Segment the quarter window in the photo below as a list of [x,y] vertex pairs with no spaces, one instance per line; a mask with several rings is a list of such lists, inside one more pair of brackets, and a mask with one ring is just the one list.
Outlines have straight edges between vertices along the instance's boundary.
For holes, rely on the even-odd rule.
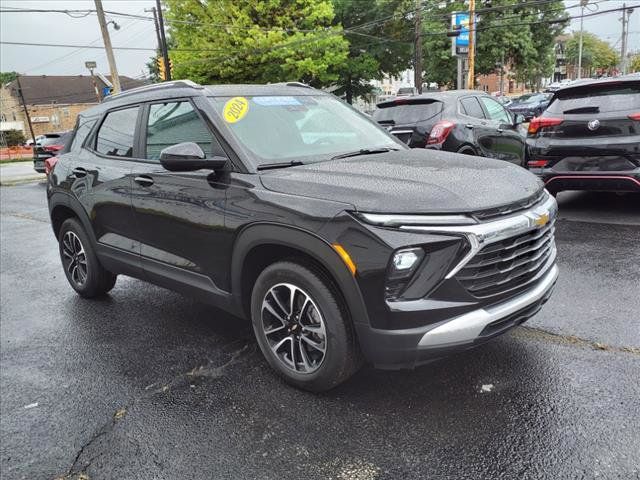
[[192,142],[199,145],[207,157],[221,154],[222,150],[218,143],[194,109],[189,101],[156,104],[150,106],[147,128],[146,149],[146,158],[152,160],[159,160],[160,152],[165,148],[183,142]]
[[464,113],[468,116],[476,118],[484,119],[485,117],[484,112],[481,106],[476,97],[468,97],[460,100]]
[[496,101],[491,98],[487,97],[481,97],[481,101],[482,101],[486,109],[490,119],[506,124],[511,122],[509,116],[502,105]]
[[134,135],[139,107],[135,107],[116,111],[108,113],[98,132],[96,144],[96,151],[105,155],[123,157],[133,157]]

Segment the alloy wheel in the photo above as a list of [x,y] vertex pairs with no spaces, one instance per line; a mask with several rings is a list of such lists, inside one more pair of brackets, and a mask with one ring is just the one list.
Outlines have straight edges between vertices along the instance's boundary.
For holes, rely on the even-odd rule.
[[62,257],[64,267],[68,273],[70,278],[78,287],[82,287],[86,281],[88,272],[87,259],[84,248],[78,236],[72,231],[68,231],[63,235],[62,246]]
[[268,344],[277,359],[287,368],[299,374],[309,374],[315,372],[321,365],[326,355],[327,343],[327,336],[324,320],[320,311],[310,295],[299,287],[289,283],[282,283],[271,287],[263,298],[261,313],[261,325]]

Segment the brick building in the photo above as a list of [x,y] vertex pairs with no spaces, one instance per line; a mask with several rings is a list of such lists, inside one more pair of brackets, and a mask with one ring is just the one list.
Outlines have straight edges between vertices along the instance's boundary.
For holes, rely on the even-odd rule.
[[[105,89],[111,85],[109,76],[98,75],[94,77],[97,85],[94,86],[91,76],[52,76],[42,75],[40,76],[20,76],[20,82],[35,135],[68,130],[74,126],[78,113],[98,103],[98,97],[103,98]],[[16,80],[1,86],[0,93],[0,130],[8,130],[13,129],[22,130],[26,136],[30,134],[23,107],[20,102]],[[121,88],[125,90],[144,85],[145,82],[120,75]]]

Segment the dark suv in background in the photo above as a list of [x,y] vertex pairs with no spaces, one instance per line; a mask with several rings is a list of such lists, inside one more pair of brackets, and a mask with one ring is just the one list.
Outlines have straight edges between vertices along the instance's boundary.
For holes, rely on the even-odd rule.
[[437,151],[411,150],[366,117],[330,95],[299,84],[255,86],[243,85],[200,86],[183,80],[130,90],[80,114],[69,151],[61,155],[47,183],[50,216],[66,278],[80,296],[92,298],[110,291],[121,273],[193,296],[252,322],[257,341],[268,363],[288,381],[302,388],[325,391],[349,377],[365,360],[384,368],[412,367],[480,344],[529,319],[549,297],[558,274],[554,233],[557,204],[534,175],[508,163]]
[[509,113],[500,102],[481,92],[470,90],[456,90],[443,92],[433,92],[417,96],[397,98],[379,103],[373,117],[379,124],[412,148],[427,148],[493,158],[508,161],[524,167],[525,137],[518,127],[524,118]]
[[547,110],[539,117],[533,119],[529,125],[527,141],[529,157],[527,162],[530,170],[540,176],[552,193],[567,190],[591,190],[625,192],[640,191],[640,76],[631,76],[587,81],[572,84],[556,91]]

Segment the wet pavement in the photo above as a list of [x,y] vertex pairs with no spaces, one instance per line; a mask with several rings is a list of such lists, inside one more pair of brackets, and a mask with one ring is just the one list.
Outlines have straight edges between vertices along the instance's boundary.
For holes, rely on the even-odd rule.
[[439,479],[640,478],[640,197],[597,194],[559,194],[561,213],[557,231],[561,275],[555,294],[539,314],[524,326],[480,348],[413,371],[383,372],[366,367],[349,382],[326,394],[316,395],[292,389],[272,374],[258,352],[247,323],[182,296],[132,279],[120,278],[112,293],[100,301],[81,300],[66,283],[47,216],[43,184],[0,188],[1,225],[0,261],[0,470],[6,479],[91,478],[290,479]]

